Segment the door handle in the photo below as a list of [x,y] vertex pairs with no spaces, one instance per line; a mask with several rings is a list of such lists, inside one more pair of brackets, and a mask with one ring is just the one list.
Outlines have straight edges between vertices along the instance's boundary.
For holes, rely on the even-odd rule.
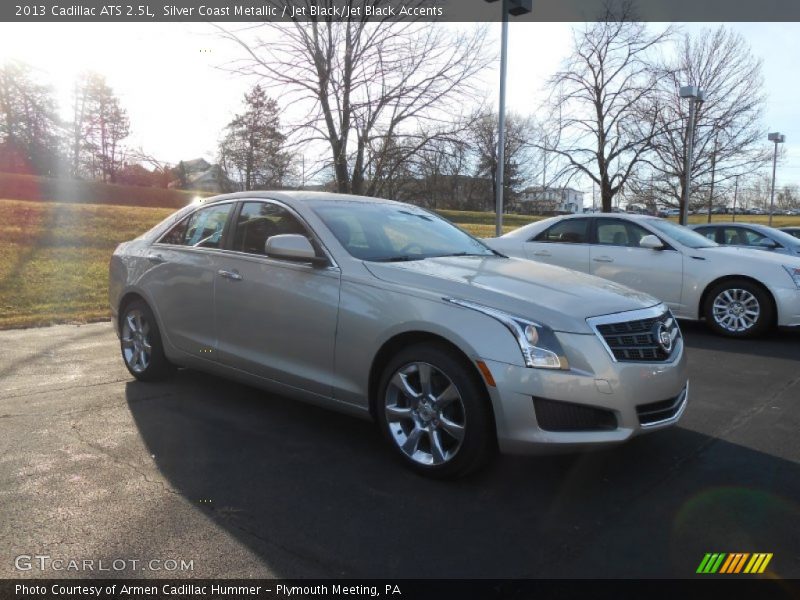
[[162,255],[158,254],[154,254],[152,255],[148,255],[148,259],[151,263],[158,264],[162,264],[166,262],[166,260]]
[[224,278],[229,279],[235,281],[241,281],[242,277],[239,273],[235,271],[219,270],[218,275]]
[[600,257],[596,257],[592,259],[596,262],[610,263],[614,262],[614,259],[610,257],[606,256],[602,256]]
[[541,251],[537,251],[533,253],[535,257],[536,256],[549,257],[553,255],[548,251],[544,250]]

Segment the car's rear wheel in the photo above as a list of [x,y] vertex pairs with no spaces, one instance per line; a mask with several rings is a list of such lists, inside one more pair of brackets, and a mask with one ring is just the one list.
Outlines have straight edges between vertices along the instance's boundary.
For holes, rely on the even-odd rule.
[[149,306],[143,300],[134,300],[125,306],[120,319],[120,340],[122,356],[126,367],[133,376],[142,381],[155,381],[163,379],[170,375],[174,370],[174,366],[169,362],[164,353],[160,332],[154,316]]
[[433,344],[418,344],[405,349],[396,355],[385,368],[380,383],[376,411],[381,429],[395,451],[407,465],[419,473],[436,478],[451,478],[465,475],[484,465],[492,455],[496,444],[487,394],[477,374],[463,358],[444,346]]
[[760,286],[750,281],[742,279],[737,279],[721,282],[708,292],[705,308],[705,319],[711,329],[720,334],[731,337],[745,338],[757,336],[763,333],[772,325],[774,317],[772,304],[767,292]]

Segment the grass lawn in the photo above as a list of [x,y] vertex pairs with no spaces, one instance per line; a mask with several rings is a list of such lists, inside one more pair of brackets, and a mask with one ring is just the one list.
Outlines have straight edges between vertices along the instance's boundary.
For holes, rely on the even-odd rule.
[[6,216],[0,223],[0,329],[43,325],[67,322],[84,322],[105,318],[109,315],[107,293],[108,265],[111,254],[118,243],[136,237],[171,213],[173,209],[8,200],[0,200],[0,209]]
[[[29,201],[0,199],[0,208],[5,216],[0,223],[0,329],[70,322],[80,323],[107,318],[109,314],[107,294],[108,261],[117,244],[136,237],[172,213],[175,209],[94,204]],[[494,236],[494,215],[489,213],[458,211],[440,211],[444,216],[478,237]],[[538,218],[508,214],[504,218],[505,232],[509,231]],[[773,224],[780,226],[800,223],[799,217],[776,217]],[[738,219],[754,222],[767,222],[767,216],[747,216]],[[705,216],[691,216],[691,222],[705,222]],[[730,216],[719,216],[713,220],[729,221]]]

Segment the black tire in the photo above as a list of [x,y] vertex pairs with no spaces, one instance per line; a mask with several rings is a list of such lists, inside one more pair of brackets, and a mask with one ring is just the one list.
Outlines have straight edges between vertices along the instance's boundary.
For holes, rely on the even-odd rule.
[[[475,471],[489,462],[496,450],[496,434],[487,392],[477,372],[457,353],[442,344],[424,343],[407,347],[391,359],[382,373],[376,400],[376,416],[383,434],[395,452],[406,465],[418,473],[431,478],[444,479],[460,477]],[[392,382],[394,377],[404,371],[403,376],[412,388],[423,390],[421,369],[430,373],[429,400],[439,394],[440,402],[421,401],[422,393],[415,401]],[[403,439],[414,447],[414,459],[402,447]],[[460,440],[450,432],[458,432],[458,425],[462,425]],[[459,398],[454,400],[450,383],[454,386]],[[407,410],[414,414],[397,416],[398,412]],[[415,447],[411,439],[415,436],[420,441]],[[421,462],[422,457],[431,459],[430,463]],[[418,428],[425,432],[416,435]],[[437,463],[437,456],[445,460]],[[442,394],[447,388],[451,392]],[[425,428],[419,426],[424,422]],[[399,406],[406,401],[407,405]]]
[[[120,344],[123,361],[127,369],[136,379],[147,382],[164,380],[174,372],[176,367],[165,357],[160,331],[156,320],[150,307],[142,300],[134,300],[126,305],[120,315],[119,325],[120,329]],[[142,332],[141,337],[136,335],[129,318],[141,328]],[[133,360],[136,350],[144,354],[145,358]],[[146,350],[145,342],[151,350]]]
[[[759,285],[746,279],[732,279],[721,282],[712,287],[707,294],[704,309],[704,316],[707,324],[714,333],[733,338],[752,338],[763,334],[773,326],[775,318],[772,300],[767,291]],[[736,310],[743,309],[748,312],[741,314],[742,319],[738,320],[735,312],[723,310],[726,306]],[[758,313],[756,317],[752,315],[754,308]]]

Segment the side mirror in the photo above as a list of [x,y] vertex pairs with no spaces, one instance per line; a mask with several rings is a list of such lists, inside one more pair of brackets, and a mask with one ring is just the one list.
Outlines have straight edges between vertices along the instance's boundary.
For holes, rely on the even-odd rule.
[[664,244],[657,236],[653,235],[646,235],[640,239],[639,243],[639,247],[654,250],[660,250],[664,248]]
[[328,263],[326,259],[322,257],[318,257],[311,243],[305,236],[298,234],[283,234],[269,237],[265,244],[265,253],[271,258],[318,264]]
[[773,240],[769,238],[764,238],[759,242],[758,246],[765,249],[773,250],[779,247],[779,244]]

